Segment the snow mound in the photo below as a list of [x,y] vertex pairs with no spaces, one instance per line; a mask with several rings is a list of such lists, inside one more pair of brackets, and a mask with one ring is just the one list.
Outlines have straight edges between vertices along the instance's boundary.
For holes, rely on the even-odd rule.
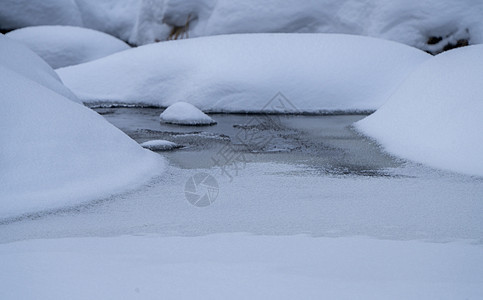
[[[255,0],[236,1],[228,0],[190,0],[164,0],[163,21],[172,26],[184,26],[189,19],[186,36],[192,37],[223,34],[272,32],[293,33],[297,32],[343,33],[370,36],[393,40],[426,50],[440,50],[448,43],[454,43],[459,39],[467,39],[472,43],[483,43],[483,23],[480,18],[483,13],[483,2],[479,0],[430,0],[420,1],[394,0],[390,1],[368,0],[285,0],[282,6],[278,0],[259,1]],[[442,37],[441,42],[436,45],[428,45],[427,40],[431,37]]]
[[81,102],[69,89],[65,87],[56,73],[48,64],[32,51],[23,45],[0,34],[0,65],[10,69],[38,83],[47,88],[76,102]]
[[176,102],[167,108],[160,116],[160,120],[166,123],[182,125],[213,125],[217,123],[213,119],[191,104],[184,102]]
[[0,112],[0,163],[1,167],[0,178],[0,218],[72,205],[108,196],[140,184],[163,170],[163,160],[159,155],[144,149],[94,111],[74,102],[11,70],[0,64],[0,99],[2,108]]
[[175,36],[181,38],[244,33],[339,33],[369,36],[393,40],[433,52],[440,52],[449,44],[455,45],[461,40],[474,44],[483,43],[483,23],[480,18],[483,13],[483,2],[479,0],[431,0],[419,1],[396,0],[390,1],[368,0],[286,0],[280,6],[280,1],[272,0],[259,1],[255,0],[234,1],[230,0],[45,0],[41,1],[23,0],[3,0],[0,9],[0,29],[14,29],[27,26],[44,25],[65,25],[82,26],[102,31],[138,45],[166,40]]
[[386,104],[370,116],[356,123],[356,127],[362,132],[377,140],[389,152],[404,158],[420,162],[438,168],[469,174],[483,176],[483,86],[481,80],[483,76],[483,46],[478,45],[457,49],[438,55],[424,64],[408,78]]
[[167,151],[182,147],[177,144],[166,140],[151,140],[143,143],[141,143],[141,146],[147,149],[154,151]]
[[65,25],[85,27],[102,31],[127,41],[132,33],[135,26],[139,11],[141,0],[44,0],[40,1],[24,0],[2,0],[2,4],[0,7],[0,29],[5,29],[10,30],[29,26],[50,25]]
[[64,26],[36,26],[15,30],[6,34],[7,37],[20,42],[27,46],[41,57],[54,69],[67,66],[74,65],[94,60],[130,48],[126,43],[110,35],[97,31],[80,27]]
[[28,26],[56,24],[57,25],[65,25],[82,26],[83,24],[81,15],[75,0],[44,0],[40,1],[22,0],[2,0],[0,7],[0,29],[14,29]]
[[58,73],[66,85],[85,102],[92,103],[104,102],[111,103],[145,104],[166,107],[182,99],[206,112],[241,112],[278,111],[265,105],[280,91],[291,103],[294,111],[303,112],[349,111],[365,111],[378,109],[410,73],[431,55],[414,48],[388,41],[358,36],[327,34],[254,34],[250,35],[229,35],[168,42],[144,46],[114,54],[108,57],[81,65],[58,69]]

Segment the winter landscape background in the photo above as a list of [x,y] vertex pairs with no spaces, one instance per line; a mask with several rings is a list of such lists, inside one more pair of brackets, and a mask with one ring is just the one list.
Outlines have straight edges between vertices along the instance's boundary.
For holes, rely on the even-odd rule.
[[483,2],[477,0],[411,1],[349,0],[258,1],[200,0],[1,0],[0,9],[0,295],[1,299],[141,299],[216,298],[455,299],[479,299],[483,297]]

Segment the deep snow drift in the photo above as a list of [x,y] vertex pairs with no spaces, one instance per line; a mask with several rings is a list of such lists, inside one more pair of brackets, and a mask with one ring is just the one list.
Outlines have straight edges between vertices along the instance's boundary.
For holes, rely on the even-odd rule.
[[10,69],[38,83],[47,88],[76,102],[79,102],[78,98],[67,88],[63,85],[58,76],[48,64],[37,55],[25,46],[0,34],[0,66]]
[[48,63],[54,69],[67,66],[79,64],[100,58],[130,48],[126,43],[110,35],[97,31],[80,27],[64,26],[36,26],[15,30],[6,34],[7,37],[20,42],[26,45]]
[[168,107],[160,116],[160,121],[167,123],[182,125],[212,125],[217,123],[213,119],[191,104],[184,102],[176,102]]
[[84,64],[56,70],[64,82],[80,99],[90,104],[98,102],[144,104],[167,106],[179,101],[191,103],[203,111],[235,112],[278,111],[272,107],[264,107],[279,91],[289,99],[285,112],[365,111],[378,109],[410,73],[431,55],[411,47],[393,42],[358,36],[327,34],[257,34],[253,35],[228,35],[162,43],[135,48]]
[[37,25],[66,25],[83,26],[103,31],[138,45],[168,39],[170,35],[178,34],[181,38],[224,34],[281,32],[288,33],[344,33],[370,36],[393,40],[433,52],[439,52],[449,44],[456,44],[460,39],[475,44],[483,42],[483,23],[480,18],[483,13],[483,2],[476,0],[427,0],[423,1],[407,0],[380,1],[376,0],[286,0],[281,6],[279,1],[271,0],[266,1],[248,0],[243,1],[221,0],[45,0],[38,3],[27,0],[3,0],[0,9],[0,29],[13,29],[21,27]]
[[356,123],[356,127],[364,133],[376,139],[389,152],[408,159],[427,164],[433,167],[475,175],[483,176],[483,87],[482,83],[483,73],[483,46],[478,45],[454,50],[439,55],[426,62],[408,78],[385,105],[372,115]]
[[[67,205],[73,205],[85,201],[102,198],[142,183],[163,170],[163,161],[161,157],[141,147],[95,112],[60,95],[37,82],[53,83],[55,74],[45,63],[43,65],[34,59],[35,55],[4,37],[0,37],[2,52],[6,49],[20,51],[8,51],[0,55],[0,99],[1,103],[0,118],[0,164],[2,168],[0,174],[0,218]],[[8,67],[13,63],[19,71],[17,72]],[[42,68],[37,69],[37,62]]]

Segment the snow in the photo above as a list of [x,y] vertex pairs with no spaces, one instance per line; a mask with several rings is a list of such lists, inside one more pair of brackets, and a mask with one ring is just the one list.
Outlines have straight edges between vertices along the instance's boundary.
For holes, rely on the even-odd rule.
[[128,41],[132,33],[136,23],[136,19],[139,9],[142,0],[76,0],[76,2],[83,20],[83,26],[104,32],[117,37],[123,40]]
[[67,88],[63,84],[58,76],[48,64],[32,51],[23,45],[0,34],[0,66],[8,68],[38,83],[47,88],[76,102],[80,100]]
[[[164,4],[164,19],[169,25],[183,26],[190,15],[191,22],[188,33],[190,37],[237,33],[286,32],[302,32],[348,33],[382,38],[396,41],[423,49],[436,48],[440,49],[447,43],[468,37],[472,43],[483,43],[483,23],[480,18],[483,11],[483,3],[478,0],[448,0],[444,1],[434,0],[419,1],[396,0],[390,1],[368,0],[288,0],[282,5],[276,0],[261,1],[253,0],[242,1],[222,0],[217,1],[209,0],[166,0]],[[444,40],[437,46],[429,47],[426,42],[430,36],[441,36]]]
[[82,17],[77,6],[77,0],[45,0],[41,1],[19,0],[2,0],[2,4],[0,7],[0,29],[14,29],[28,26],[56,24],[57,25],[62,25],[83,26]]
[[417,241],[398,241],[378,240],[361,237],[339,238],[313,238],[301,235],[291,236],[255,236],[244,234],[221,234],[202,237],[161,237],[156,235],[126,236],[103,238],[98,237],[32,240],[0,245],[1,264],[0,277],[3,287],[0,291],[1,299],[123,299],[127,298],[158,299],[265,299],[269,298],[284,299],[409,299],[477,299],[483,297],[483,257],[481,247],[462,242],[434,244]]
[[136,20],[141,0],[45,0],[41,1],[19,0],[3,0],[0,9],[0,29],[15,29],[29,26],[48,25],[62,25],[79,26],[99,30],[115,36],[127,41],[131,34],[136,23]]
[[7,37],[22,43],[26,45],[48,63],[54,69],[67,66],[79,64],[100,58],[130,48],[127,44],[120,40],[107,34],[97,31],[80,27],[64,26],[35,26],[15,30],[6,34]]
[[[183,37],[193,37],[240,33],[342,33],[369,36],[392,40],[430,51],[439,52],[449,43],[454,43],[461,39],[466,39],[471,44],[483,43],[483,24],[480,17],[483,12],[483,3],[478,0],[428,0],[424,1],[408,0],[381,1],[375,0],[286,0],[282,6],[277,0],[258,1],[254,0],[237,1],[229,0],[68,0],[45,0],[40,3],[34,3],[28,0],[4,0],[0,9],[0,28],[9,29],[37,25],[67,25],[82,26],[102,31],[139,45],[168,39],[171,31],[175,27],[185,30]],[[434,46],[427,43],[429,37],[442,37],[441,41]]]
[[160,115],[160,121],[167,123],[181,125],[213,125],[217,123],[213,119],[191,104],[184,102],[176,102],[164,110]]
[[181,147],[175,143],[165,140],[151,140],[141,143],[141,146],[150,150],[155,151],[166,151],[175,149]]
[[395,155],[429,165],[433,167],[474,175],[483,176],[483,140],[481,134],[483,130],[483,88],[480,81],[483,76],[483,63],[482,59],[483,47],[478,45],[453,50],[439,55],[429,60],[410,76],[395,93],[387,103],[372,115],[363,120],[356,123],[356,127],[362,132],[375,139],[389,152]]
[[279,111],[272,107],[264,107],[279,91],[292,103],[286,110],[292,112],[360,111],[375,110],[383,104],[396,88],[417,66],[430,57],[427,53],[398,43],[365,37],[331,34],[254,34],[250,35],[231,35],[201,38],[148,45],[125,51],[86,64],[58,69],[58,73],[67,86],[86,103],[143,104],[165,107],[180,101],[189,102],[205,112],[242,112]]
[[[0,114],[0,164],[2,168],[0,175],[0,217],[8,217],[55,208],[74,205],[88,201],[101,199],[114,193],[118,193],[143,183],[163,171],[163,161],[160,156],[142,148],[136,143],[93,111],[58,94],[6,67],[0,64],[0,96],[2,107]],[[27,55],[24,64],[30,62]]]

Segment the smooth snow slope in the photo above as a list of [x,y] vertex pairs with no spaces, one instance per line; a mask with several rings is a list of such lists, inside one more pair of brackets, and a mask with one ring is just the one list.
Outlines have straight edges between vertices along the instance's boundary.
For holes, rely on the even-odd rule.
[[164,110],[160,115],[160,121],[168,123],[182,125],[212,125],[217,123],[213,119],[191,104],[184,102],[176,102]]
[[286,111],[301,112],[350,111],[375,110],[383,104],[396,88],[417,66],[431,56],[417,49],[393,42],[358,36],[327,34],[255,34],[251,35],[228,35],[162,43],[144,46],[118,53],[93,62],[57,70],[64,83],[83,101],[89,103],[99,102],[141,104],[168,106],[179,101],[189,102],[204,111],[242,112],[273,111],[271,107],[263,108],[278,92],[283,93],[293,105]]
[[67,88],[63,84],[58,76],[49,65],[31,50],[22,44],[15,41],[0,34],[0,65],[10,69],[40,84],[45,87],[74,101],[79,103],[79,99]]
[[0,118],[0,199],[0,217],[8,217],[25,213],[77,204],[84,201],[99,199],[126,189],[149,179],[163,170],[163,161],[160,156],[142,148],[136,143],[93,111],[62,96],[15,72],[0,65],[0,99],[1,103]]
[[429,60],[410,76],[391,98],[390,101],[372,115],[356,123],[356,128],[379,141],[386,150],[396,155],[435,167],[469,174],[483,176],[483,87],[482,83],[483,75],[483,46],[478,45],[454,50],[441,54]]
[[67,26],[35,26],[15,30],[6,34],[7,37],[20,42],[26,45],[48,63],[54,69],[67,66],[79,64],[100,58],[130,48],[126,43],[114,37],[99,31],[79,27]]
[[313,238],[305,236],[254,236],[243,234],[222,234],[198,237],[165,237],[139,234],[135,236],[48,239],[30,240],[0,245],[0,279],[4,287],[0,291],[1,299],[282,299],[480,299],[483,295],[483,261],[482,246],[463,242],[443,243],[427,243],[420,241],[401,241],[379,240],[360,237],[328,238]]

